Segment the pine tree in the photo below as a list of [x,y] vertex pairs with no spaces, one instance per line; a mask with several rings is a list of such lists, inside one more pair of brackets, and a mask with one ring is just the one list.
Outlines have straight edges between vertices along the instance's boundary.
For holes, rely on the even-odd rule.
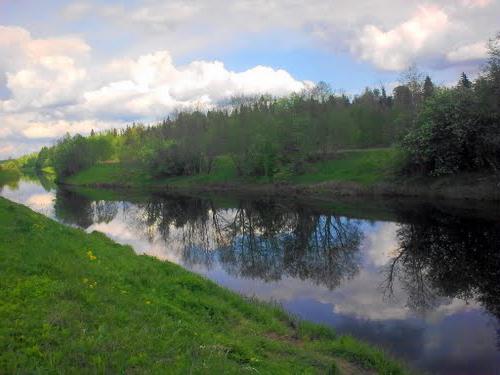
[[458,87],[462,88],[469,89],[472,87],[472,84],[470,80],[468,79],[467,75],[463,72],[459,81],[458,86]]
[[424,99],[426,99],[430,97],[434,94],[434,89],[435,91],[434,85],[429,76],[426,76],[424,83],[423,90]]
[[381,86],[381,93],[379,101],[380,99],[380,104],[385,108],[390,106],[386,91],[384,86]]

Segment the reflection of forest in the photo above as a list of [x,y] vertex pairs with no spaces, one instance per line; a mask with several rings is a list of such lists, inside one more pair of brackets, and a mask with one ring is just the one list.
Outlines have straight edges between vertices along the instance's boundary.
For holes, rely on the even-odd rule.
[[446,297],[458,298],[467,301],[474,299],[480,303],[493,315],[500,319],[500,222],[464,216],[451,215],[428,207],[403,218],[411,223],[401,225],[398,234],[399,250],[388,266],[387,273],[387,286],[389,293],[395,280],[400,281],[407,292],[409,307],[423,313],[434,306],[439,298]]
[[51,191],[51,190],[56,188],[56,184],[54,182],[54,177],[43,173],[29,172],[31,173],[26,172],[20,173],[18,170],[7,173],[4,173],[0,178],[0,193],[3,189],[5,185],[6,186],[13,190],[18,190],[20,181],[28,181],[38,183],[47,191]]
[[229,274],[247,277],[263,279],[267,281],[278,280],[287,276],[310,280],[334,289],[343,279],[354,276],[358,269],[359,247],[361,240],[361,233],[356,224],[351,221],[333,216],[323,216],[304,209],[292,210],[288,207],[269,201],[240,202],[236,209],[216,209],[211,201],[178,199],[152,201],[144,205],[145,221],[150,225],[157,226],[166,241],[170,241],[169,235],[171,226],[181,229],[181,239],[184,245],[183,260],[185,264],[192,266],[200,263],[209,266],[216,260]]
[[[213,201],[193,198],[152,196],[147,202],[138,203],[135,208],[126,210],[130,223],[147,234],[148,239],[154,238],[153,233],[160,234],[167,244],[178,240],[183,245],[182,260],[187,266],[220,264],[228,274],[271,281],[289,277],[307,280],[332,289],[358,272],[361,256],[359,250],[363,235],[358,221],[339,217],[331,213],[325,214],[315,209],[268,200],[240,201],[235,208],[217,208]],[[394,282],[399,282],[408,293],[408,306],[416,311],[424,312],[436,305],[440,297],[452,297],[468,300],[475,299],[496,316],[500,316],[500,223],[490,220],[457,215],[422,207],[408,212],[401,212],[398,234],[399,250],[387,267],[387,289],[389,293]],[[87,228],[94,222],[110,222],[118,212],[119,203],[102,201],[94,202],[74,193],[59,191],[57,195],[56,214],[62,221]]]
[[0,193],[2,192],[5,186],[6,186],[14,190],[15,190],[19,187],[19,183],[21,176],[19,173],[15,173],[3,172],[3,170],[0,174]]
[[115,217],[118,211],[118,203],[110,201],[93,201],[77,193],[67,190],[59,189],[56,191],[55,210],[56,217],[62,222],[71,225],[76,225],[82,228],[86,229],[94,223],[109,222]]

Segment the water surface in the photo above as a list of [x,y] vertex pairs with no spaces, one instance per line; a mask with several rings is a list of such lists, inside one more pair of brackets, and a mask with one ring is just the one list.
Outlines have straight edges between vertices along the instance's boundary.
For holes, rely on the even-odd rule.
[[322,204],[286,200],[219,197],[206,198],[173,196],[154,194],[137,196],[115,192],[103,199],[101,194],[93,192],[79,193],[32,180],[21,180],[18,184],[3,187],[0,194],[66,224],[104,233],[118,242],[131,245],[137,253],[151,255],[174,262],[245,295],[279,302],[290,312],[305,319],[333,326],[338,332],[350,334],[382,347],[422,372],[445,374],[500,374],[500,222],[497,206],[484,209],[445,208],[427,203],[376,204],[369,202]]

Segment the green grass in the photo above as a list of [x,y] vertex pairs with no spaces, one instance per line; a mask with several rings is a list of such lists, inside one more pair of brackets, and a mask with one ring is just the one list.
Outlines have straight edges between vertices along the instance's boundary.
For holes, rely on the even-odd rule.
[[386,148],[388,149],[357,150],[355,151],[347,151],[340,153],[336,159],[311,164],[305,174],[291,177],[289,181],[295,183],[306,184],[310,184],[331,181],[344,181],[355,182],[367,185],[379,182],[385,179],[390,178],[398,164],[400,157],[396,149]]
[[227,183],[239,181],[237,173],[236,167],[231,157],[223,155],[216,158],[214,165],[210,174],[200,174],[192,176],[183,176],[163,179],[156,182],[159,184],[171,185],[176,187],[187,186],[220,183]]
[[191,176],[185,176],[161,179],[155,179],[145,171],[115,162],[101,163],[80,172],[64,180],[65,183],[82,186],[89,185],[100,185],[104,184],[120,186],[148,187],[154,185],[190,186],[191,185],[217,183],[229,182],[237,180],[236,169],[230,157],[222,156],[216,159],[211,173]]
[[379,350],[348,337],[338,337],[330,329],[290,318],[279,307],[248,300],[178,266],[149,257],[135,255],[130,247],[119,245],[97,232],[91,234],[59,224],[22,206],[0,198],[0,343],[0,373],[259,373],[263,374],[290,373],[333,373],[339,370],[348,373],[359,373],[365,368],[376,369],[379,373],[396,374],[405,372],[400,365],[390,360]]
[[106,184],[111,184],[127,186],[135,186],[146,185],[152,182],[152,177],[144,171],[139,170],[135,168],[131,168],[117,162],[110,162],[95,165],[72,176],[71,176],[63,181],[70,184],[79,185]]

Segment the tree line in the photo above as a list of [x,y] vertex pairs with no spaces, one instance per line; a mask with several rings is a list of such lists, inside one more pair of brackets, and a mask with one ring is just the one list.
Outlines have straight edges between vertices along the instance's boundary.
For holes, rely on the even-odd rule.
[[264,96],[252,98],[235,98],[229,107],[204,111],[180,112],[152,126],[135,123],[124,129],[108,131],[86,137],[66,135],[52,147],[44,147],[35,159],[36,169],[52,165],[59,176],[64,178],[102,161],[113,159],[125,164],[147,170],[154,178],[211,173],[219,157],[230,158],[239,176],[262,176],[273,178],[284,175],[303,173],[307,163],[332,157],[336,151],[343,149],[397,146],[405,151],[404,172],[431,175],[442,175],[480,169],[496,171],[500,168],[500,35],[490,41],[490,57],[482,73],[472,82],[464,73],[456,87],[437,87],[429,76],[425,77],[414,68],[410,68],[392,94],[388,95],[384,87],[372,89],[368,88],[360,95],[352,98],[334,93],[327,83],[320,82],[311,90],[283,98]]

